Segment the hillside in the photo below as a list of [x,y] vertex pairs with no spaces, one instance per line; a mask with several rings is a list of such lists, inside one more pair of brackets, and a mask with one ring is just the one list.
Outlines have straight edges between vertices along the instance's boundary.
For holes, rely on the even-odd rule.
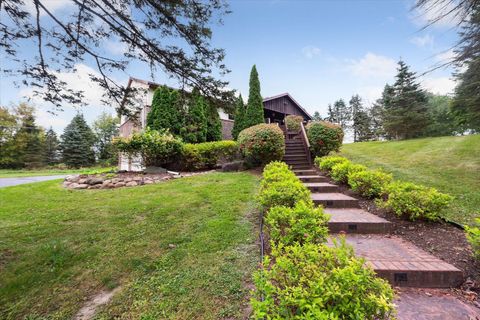
[[451,194],[456,198],[453,205],[445,214],[445,218],[464,224],[473,224],[475,216],[480,216],[480,135],[457,137],[441,137],[389,142],[368,142],[344,144],[341,150],[341,154],[355,162],[360,163],[372,168],[381,168],[393,174],[395,178],[414,182],[434,187],[443,192]]

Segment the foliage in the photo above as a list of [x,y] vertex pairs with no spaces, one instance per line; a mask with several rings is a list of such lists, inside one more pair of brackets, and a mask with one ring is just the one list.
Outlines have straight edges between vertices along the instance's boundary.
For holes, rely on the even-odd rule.
[[322,244],[307,243],[303,245],[297,244],[290,246],[273,246],[271,259],[268,255],[263,262],[263,268],[254,274],[254,281],[256,290],[251,301],[255,319],[368,319],[372,320],[393,318],[394,310],[393,300],[394,292],[385,280],[377,278],[373,270],[365,266],[363,260],[355,257],[352,248],[346,245],[342,238],[340,242],[333,247]]
[[180,128],[180,133],[184,141],[190,143],[196,143],[205,142],[207,137],[207,119],[206,114],[207,102],[202,96],[198,94],[198,91],[194,90],[192,96],[189,100],[189,104],[184,123],[181,129]]
[[367,112],[363,107],[362,100],[358,94],[353,96],[349,102],[351,113],[353,134],[354,142],[369,141],[372,137],[371,120]]
[[317,111],[315,111],[312,117],[313,120],[315,121],[319,121],[323,120],[319,112]]
[[241,97],[241,93],[236,101],[235,110],[235,114],[234,123],[232,131],[232,135],[235,140],[239,139],[238,138],[239,133],[246,128],[246,119],[245,121],[246,113],[246,107],[244,104],[242,96]]
[[303,121],[304,120],[302,116],[292,115],[287,115],[285,118],[285,123],[288,130],[288,131],[292,131],[296,132],[300,131],[301,127],[301,124]]
[[55,132],[50,126],[50,129],[46,132],[45,137],[45,153],[44,151],[45,159],[45,163],[50,166],[58,163],[60,159],[60,155],[59,146],[60,143]]
[[249,88],[249,96],[246,110],[244,120],[244,124],[245,128],[264,123],[264,117],[263,100],[261,96],[260,89],[260,83],[257,70],[255,65],[253,65],[250,75]]
[[11,113],[7,107],[0,107],[0,168],[8,168],[15,167],[16,159],[14,152],[15,152],[14,139],[15,132],[17,128],[17,120],[15,114]]
[[307,125],[307,136],[309,140],[310,144],[310,148],[314,156],[324,156],[328,155],[331,151],[338,151],[342,145],[344,133],[341,127],[332,123],[325,121],[320,121],[318,122],[312,122]]
[[348,162],[348,159],[344,157],[336,156],[327,156],[323,157],[316,157],[314,161],[316,166],[322,170],[329,171],[331,171],[333,166],[340,163],[347,162]]
[[352,173],[357,172],[365,171],[366,167],[362,165],[356,164],[354,164],[349,161],[343,161],[345,162],[338,163],[333,166],[331,171],[331,175],[332,179],[338,182],[346,184],[348,182],[348,178]]
[[428,94],[428,106],[430,122],[426,130],[425,135],[430,137],[443,136],[448,136],[453,135],[458,132],[458,133],[462,133],[465,131],[459,123],[458,119],[455,116],[451,109],[451,105],[453,100],[450,96],[442,95]]
[[232,160],[238,153],[238,144],[233,141],[224,140],[224,141],[207,142],[196,144],[184,144],[183,146],[181,159],[182,167],[188,170],[195,170],[212,169],[218,164],[220,160]]
[[178,91],[164,86],[159,86],[154,92],[150,111],[147,115],[147,125],[150,129],[159,131],[162,130],[169,130],[172,134],[176,135],[180,134],[180,131],[183,126],[183,116],[180,110],[180,97]]
[[352,116],[352,111],[350,107],[346,105],[345,101],[342,99],[338,99],[340,100],[335,101],[333,107],[330,104],[328,107],[328,115],[326,119],[329,122],[337,124],[344,130],[348,129]]
[[271,161],[280,160],[283,158],[285,150],[285,140],[283,132],[276,124],[259,124],[243,130],[239,135],[238,140],[240,149],[248,164],[252,166],[266,164]]
[[263,178],[261,184],[261,188],[267,188],[271,183],[276,182],[290,180],[298,181],[298,177],[291,171],[289,167],[285,162],[277,161],[272,161],[266,165],[263,171]]
[[379,197],[386,186],[391,183],[393,178],[392,175],[379,170],[362,170],[364,171],[351,172],[348,176],[348,183],[352,189],[354,191],[365,197],[370,198],[375,198]]
[[442,210],[446,208],[453,199],[451,196],[442,193],[435,189],[407,182],[396,181],[386,186],[384,191],[385,199],[377,202],[380,206],[395,213],[397,216],[405,216],[412,221],[417,219],[434,220],[438,219]]
[[480,218],[476,218],[476,226],[471,226],[473,227],[467,226],[465,227],[466,235],[467,239],[471,245],[472,249],[474,255],[477,260],[480,260],[480,227],[479,229],[480,222]]
[[306,203],[300,200],[293,208],[282,206],[275,206],[270,209],[266,215],[265,222],[271,240],[276,246],[280,243],[284,245],[302,244],[309,243],[325,243],[328,232],[327,224],[330,217],[325,214],[322,207],[313,207],[310,203]]
[[63,134],[61,136],[61,145],[60,145],[63,161],[67,166],[76,168],[89,166],[95,164],[95,159],[93,147],[95,139],[93,132],[87,124],[82,114],[78,113],[73,118],[64,130]]
[[147,128],[144,132],[136,132],[127,138],[119,138],[114,140],[114,144],[118,151],[131,155],[140,155],[145,166],[167,166],[178,160],[182,152],[182,141],[171,134],[167,131],[158,131]]
[[205,99],[206,104],[205,108],[206,122],[207,126],[206,133],[206,141],[210,142],[214,141],[218,141],[222,140],[222,125],[218,111],[217,107],[211,102]]
[[92,126],[95,137],[95,147],[98,160],[103,163],[111,165],[111,164],[115,164],[118,160],[117,153],[114,148],[112,142],[114,137],[118,136],[119,132],[119,118],[105,112],[103,112],[95,121]]

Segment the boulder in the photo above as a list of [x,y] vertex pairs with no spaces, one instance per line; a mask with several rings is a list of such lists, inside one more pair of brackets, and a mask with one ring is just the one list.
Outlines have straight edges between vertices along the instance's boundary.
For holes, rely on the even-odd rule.
[[118,178],[115,178],[111,179],[111,181],[114,185],[115,184],[122,181],[122,179]]
[[87,184],[89,179],[87,178],[81,178],[78,180],[78,184]]
[[129,182],[128,182],[124,185],[128,187],[136,186],[138,185],[136,181],[131,181]]
[[87,189],[89,185],[84,183],[78,183],[80,184],[75,184],[73,187],[71,184],[70,188],[75,189]]
[[126,185],[125,182],[118,182],[114,184],[115,189],[116,188],[120,187],[124,187]]
[[146,180],[142,182],[145,184],[152,184],[155,182],[152,180]]
[[221,167],[221,171],[226,172],[239,171],[244,170],[244,162],[242,161],[234,161],[232,162],[224,163]]
[[93,177],[89,179],[88,180],[88,184],[93,185],[102,184],[104,180],[101,178],[97,177]]

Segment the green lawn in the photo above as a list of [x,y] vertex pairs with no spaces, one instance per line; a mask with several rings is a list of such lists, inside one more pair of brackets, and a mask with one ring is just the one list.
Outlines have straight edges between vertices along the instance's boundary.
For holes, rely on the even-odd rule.
[[0,319],[70,319],[92,295],[104,289],[121,288],[108,305],[100,309],[96,319],[124,318],[129,319],[202,319],[241,318],[248,293],[245,285],[259,261],[255,227],[257,220],[254,198],[259,178],[248,173],[214,173],[169,181],[161,184],[122,189],[69,191],[61,188],[58,180],[0,189]]
[[452,195],[456,197],[452,206],[445,214],[446,218],[460,223],[469,224],[473,222],[474,218],[480,216],[480,135],[470,135],[472,136],[427,138],[392,142],[371,142],[344,144],[340,153],[353,161],[374,168],[380,167],[393,174],[395,178],[418,183],[437,188],[441,191]]
[[82,174],[106,172],[112,171],[117,169],[117,167],[88,167],[90,168],[70,169],[56,169],[52,168],[34,169],[30,170],[26,169],[0,169],[0,178],[24,177],[37,176],[59,175],[70,174]]

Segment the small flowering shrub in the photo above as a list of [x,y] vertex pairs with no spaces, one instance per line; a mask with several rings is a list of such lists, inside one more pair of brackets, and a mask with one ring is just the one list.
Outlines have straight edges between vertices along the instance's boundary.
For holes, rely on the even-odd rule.
[[309,123],[306,127],[307,135],[310,145],[310,149],[314,156],[327,156],[330,152],[335,151],[339,151],[342,144],[343,140],[344,133],[341,127],[335,124],[325,121],[318,121]]
[[329,218],[323,211],[323,207],[312,207],[311,204],[300,201],[292,208],[281,206],[272,207],[269,211],[265,219],[265,223],[271,240],[275,244],[281,243],[285,245],[312,243],[325,243],[328,232],[327,225]]
[[316,157],[314,161],[316,166],[322,170],[327,171],[331,171],[333,166],[340,163],[346,162],[350,161],[348,159],[340,156],[327,156],[325,157]]
[[260,124],[247,128],[240,132],[237,140],[239,144],[240,150],[245,158],[247,165],[254,166],[263,165],[275,160],[280,160],[283,158],[285,150],[285,140],[283,131],[276,124]]
[[353,173],[356,172],[365,171],[366,167],[362,165],[356,164],[354,164],[349,161],[345,161],[337,164],[332,167],[331,174],[332,179],[337,182],[343,183],[347,183],[348,181],[348,176]]
[[297,132],[301,130],[301,124],[303,121],[304,120],[302,116],[293,115],[289,115],[285,117],[285,121],[286,125],[288,131],[293,131]]
[[480,218],[477,218],[476,221],[477,226],[472,226],[474,227],[467,226],[465,227],[467,239],[471,245],[473,252],[474,255],[477,260],[480,260],[480,227],[479,229],[480,222]]
[[193,144],[185,144],[183,145],[181,162],[184,169],[191,170],[197,170],[212,169],[218,164],[220,160],[224,160],[228,161],[234,159],[238,152],[238,144],[234,141],[223,140],[225,141],[218,141]]
[[405,216],[412,221],[418,219],[433,220],[437,220],[441,211],[446,208],[453,199],[450,195],[444,194],[435,189],[407,182],[396,181],[386,186],[384,193],[384,200],[377,200],[377,204],[382,207],[393,212],[399,216]]
[[348,176],[348,183],[352,190],[367,198],[375,198],[379,197],[386,186],[391,183],[393,178],[391,174],[388,174],[382,171],[376,170],[367,170],[365,171],[351,172]]
[[364,265],[364,260],[355,257],[352,248],[347,246],[342,239],[339,244],[332,247],[322,244],[307,243],[302,245],[298,244],[287,246],[280,245],[273,247],[271,257],[266,256],[263,262],[263,268],[254,273],[254,282],[256,287],[251,302],[255,319],[368,319],[373,320],[394,318],[393,290],[385,280],[376,277],[372,269]]

